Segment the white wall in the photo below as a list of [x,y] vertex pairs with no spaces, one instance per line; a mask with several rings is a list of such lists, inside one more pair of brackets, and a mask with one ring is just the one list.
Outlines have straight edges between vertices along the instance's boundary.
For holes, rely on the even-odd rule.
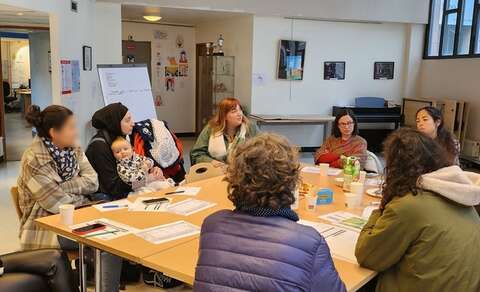
[[[62,104],[73,109],[76,115],[81,131],[81,142],[84,147],[90,138],[86,133],[86,128],[91,118],[91,114],[101,105],[101,96],[98,89],[98,78],[96,70],[88,71],[81,70],[80,75],[81,88],[79,92],[65,96],[61,96],[61,75],[60,60],[82,60],[82,45],[92,46],[94,59],[93,67],[96,68],[96,63],[106,63],[120,56],[121,41],[119,33],[121,17],[119,4],[111,4],[97,3],[93,0],[77,0],[79,13],[75,13],[70,10],[70,1],[46,0],[1,0],[2,4],[49,13],[51,59],[52,57],[52,102],[56,104]],[[110,50],[111,58],[104,53],[96,57],[97,50],[103,52]],[[105,37],[109,42],[98,42],[99,35]],[[109,58],[107,61],[101,60],[105,57]],[[97,7],[100,11],[97,16]],[[107,17],[103,17],[107,13]]]
[[226,56],[235,56],[235,87],[234,91],[235,97],[239,99],[248,112],[251,107],[252,73],[252,57],[253,35],[253,16],[247,15],[219,21],[213,21],[202,23],[196,26],[196,43],[215,42],[222,33],[224,40],[224,52]]
[[146,4],[162,7],[171,7],[210,10],[245,12],[263,16],[296,16],[312,18],[360,20],[373,21],[415,23],[427,23],[428,14],[429,0],[303,0],[299,1],[283,0],[259,0],[255,1],[221,0],[139,0],[132,1],[118,0],[102,0],[104,1],[122,3],[133,3],[137,5]]
[[49,32],[34,32],[29,34],[30,46],[30,68],[31,76],[32,98],[32,104],[36,104],[42,109],[53,103],[52,102],[52,89],[51,74],[49,70],[48,52],[50,49],[50,41]]
[[[135,41],[147,41],[151,42],[152,54],[151,64],[152,72],[151,80],[154,97],[160,94],[163,105],[156,108],[158,118],[167,121],[172,130],[178,133],[191,133],[195,132],[195,29],[191,27],[172,26],[166,25],[122,22],[122,39],[127,40],[129,35],[133,36]],[[188,62],[188,77],[175,77],[175,92],[165,90],[165,67],[168,63],[167,57],[174,57],[178,63],[179,55],[182,50],[186,51]],[[167,39],[162,39],[158,40],[154,38],[154,31],[161,31],[168,34]],[[184,48],[176,48],[176,40],[179,35],[183,37],[184,41]],[[160,52],[160,56],[161,65],[157,73],[157,59],[156,52]]]
[[24,86],[28,86],[28,80],[30,77],[30,68],[29,45],[29,39],[18,39],[2,38],[2,57],[3,75],[3,79],[9,82],[12,88],[17,88],[22,85]]
[[[262,114],[331,114],[333,105],[349,105],[354,103],[354,98],[360,96],[377,96],[400,101],[403,96],[405,51],[406,41],[406,24],[369,24],[289,20],[280,18],[254,17],[253,67],[252,72],[266,75],[266,85],[253,85],[252,92],[252,113]],[[280,39],[306,40],[306,52],[304,70],[304,79],[300,81],[289,81],[276,79],[279,44]],[[324,61],[346,61],[346,80],[330,81],[323,80]],[[375,61],[395,61],[395,75],[394,80],[373,80],[373,67]]]
[[471,139],[480,140],[480,104],[480,89],[479,85],[480,59],[470,59],[433,60],[423,60],[420,78],[420,85],[418,93],[418,97],[448,98],[464,100],[470,103],[471,107],[470,112],[469,121],[467,129],[467,138]]

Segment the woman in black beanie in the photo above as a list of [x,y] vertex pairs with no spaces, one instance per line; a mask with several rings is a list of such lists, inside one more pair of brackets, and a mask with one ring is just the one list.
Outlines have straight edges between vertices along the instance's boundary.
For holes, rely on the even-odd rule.
[[126,197],[132,190],[130,186],[121,180],[117,173],[116,165],[116,161],[111,150],[111,144],[114,139],[119,136],[125,136],[131,134],[133,128],[134,122],[133,118],[127,107],[120,103],[112,103],[95,112],[92,118],[92,125],[98,130],[95,136],[91,140],[87,148],[86,153],[90,163],[97,173],[99,181],[99,192],[106,196],[98,199],[116,200]]

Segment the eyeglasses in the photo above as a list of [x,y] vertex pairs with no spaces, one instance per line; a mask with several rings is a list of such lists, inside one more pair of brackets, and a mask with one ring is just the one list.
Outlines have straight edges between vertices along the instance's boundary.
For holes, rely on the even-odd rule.
[[342,122],[337,124],[342,127],[348,127],[354,125],[354,122],[348,122],[344,123]]

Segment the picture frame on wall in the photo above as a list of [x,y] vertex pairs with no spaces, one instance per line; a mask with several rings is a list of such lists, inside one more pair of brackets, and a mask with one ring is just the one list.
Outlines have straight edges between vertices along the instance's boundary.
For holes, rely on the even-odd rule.
[[280,40],[277,76],[278,79],[289,80],[303,80],[304,65],[305,55],[306,41]]
[[88,46],[83,46],[83,70],[86,71],[92,71],[92,47]]
[[324,62],[324,80],[345,80],[345,70],[346,62],[344,61],[326,61],[328,62]]
[[374,65],[374,79],[377,80],[389,80],[394,79],[394,62],[375,62]]

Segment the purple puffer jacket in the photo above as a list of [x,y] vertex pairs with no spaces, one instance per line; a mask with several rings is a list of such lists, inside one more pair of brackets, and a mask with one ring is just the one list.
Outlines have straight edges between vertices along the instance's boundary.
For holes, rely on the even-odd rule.
[[194,291],[216,291],[220,292],[231,291],[314,291],[318,292],[325,291],[332,292],[345,291],[345,287],[335,268],[327,245],[323,237],[314,229],[282,217],[259,217],[227,210],[222,210],[211,215],[205,220],[202,226],[199,255],[196,271],[194,286]]

